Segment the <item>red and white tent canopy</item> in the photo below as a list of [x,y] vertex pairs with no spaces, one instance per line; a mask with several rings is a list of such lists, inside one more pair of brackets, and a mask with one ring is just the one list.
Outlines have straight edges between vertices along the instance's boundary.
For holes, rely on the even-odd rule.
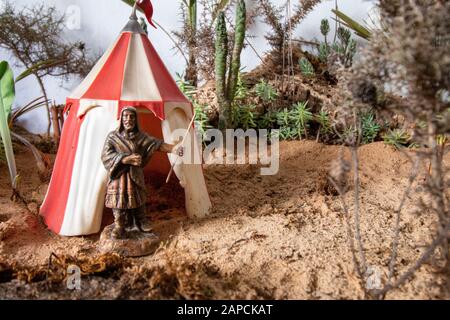
[[[69,103],[76,103],[82,100],[94,104],[101,100],[112,101],[117,101],[120,109],[126,106],[143,106],[153,111],[158,118],[165,119],[164,112],[164,104],[168,102],[189,103],[187,99],[180,91],[146,35],[139,33],[124,31],[113,46],[106,52],[87,77],[73,93],[67,99]],[[129,25],[123,30],[130,30]],[[79,112],[85,112],[82,108]]]
[[[71,236],[85,235],[100,232],[107,178],[107,173],[101,162],[101,153],[107,134],[117,128],[120,111],[127,106],[133,106],[138,108],[141,127],[150,134],[173,144],[176,138],[172,134],[175,130],[187,128],[193,115],[191,103],[181,92],[134,16],[132,16],[115,43],[102,57],[84,80],[67,99],[66,109],[68,116],[65,122],[51,180],[44,203],[41,208],[41,213],[49,228],[60,235]],[[187,214],[192,217],[202,217],[208,214],[211,204],[204,179],[201,165],[187,164],[178,161],[174,171],[185,191]],[[176,156],[156,155],[150,164],[148,170],[167,173]],[[199,154],[199,147],[191,131],[193,152]]]

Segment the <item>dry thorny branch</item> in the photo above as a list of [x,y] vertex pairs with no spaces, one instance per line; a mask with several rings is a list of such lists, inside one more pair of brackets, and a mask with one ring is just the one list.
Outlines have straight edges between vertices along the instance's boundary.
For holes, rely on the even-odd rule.
[[[346,145],[350,147],[353,167],[354,189],[354,232],[350,224],[350,210],[345,198],[345,182],[351,166],[342,159],[331,172],[330,180],[341,196],[346,221],[350,247],[356,271],[363,285],[367,283],[367,268],[364,249],[360,231],[360,197],[358,148],[361,132],[358,115],[362,108],[368,105],[378,112],[388,111],[403,115],[413,128],[413,137],[419,146],[418,150],[403,152],[411,163],[411,171],[405,191],[395,212],[395,223],[393,227],[391,255],[388,266],[388,278],[386,284],[380,289],[369,290],[362,286],[367,297],[384,298],[388,292],[405,284],[424,263],[429,263],[439,247],[444,253],[443,258],[445,265],[443,271],[448,276],[450,268],[449,253],[450,212],[448,188],[450,184],[448,178],[449,170],[445,166],[443,160],[446,151],[445,137],[449,135],[449,101],[445,97],[450,86],[450,55],[447,41],[440,42],[435,39],[446,35],[450,27],[450,3],[443,1],[380,1],[379,7],[384,23],[389,26],[389,32],[376,34],[361,55],[350,74],[343,77],[348,86],[348,105],[344,110],[341,120],[350,128],[349,133],[344,139]],[[398,277],[394,277],[398,252],[402,209],[414,190],[413,186],[420,172],[420,164],[430,164],[431,170],[424,170],[424,182],[420,186],[424,195],[416,205],[418,212],[429,212],[436,216],[437,224],[431,242],[416,261]],[[407,92],[407,105],[400,98],[398,103],[392,103],[384,99],[386,93]],[[356,237],[357,247],[354,243]]]
[[[314,7],[322,1],[320,0],[300,0],[299,3],[291,13],[291,1],[287,1],[285,5],[277,8],[270,0],[258,0],[258,6],[260,14],[263,18],[264,22],[271,27],[271,32],[266,37],[269,43],[277,54],[282,56],[275,56],[274,58],[280,62],[285,58],[285,52],[291,52],[292,42],[292,33]],[[286,11],[285,15],[282,14]]]
[[[188,80],[194,79],[207,81],[215,78],[214,77],[215,41],[215,24],[218,11],[224,11],[229,25],[231,26],[230,30],[229,39],[233,39],[234,35],[233,23],[233,19],[231,19],[236,2],[235,0],[224,1],[212,0],[198,0],[198,8],[202,9],[198,17],[198,24],[194,27],[189,24],[189,19],[185,4],[181,3],[180,13],[183,24],[183,29],[179,32],[172,32],[178,40],[182,48],[188,52],[189,60],[185,78]],[[247,29],[254,23],[257,13],[255,9],[247,13]],[[247,35],[246,40],[246,44],[252,46]],[[193,77],[192,73],[199,73]]]

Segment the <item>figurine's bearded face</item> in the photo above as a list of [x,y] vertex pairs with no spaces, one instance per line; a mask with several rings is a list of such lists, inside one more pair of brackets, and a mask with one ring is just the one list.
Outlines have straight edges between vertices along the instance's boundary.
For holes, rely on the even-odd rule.
[[122,124],[125,131],[130,132],[134,131],[136,126],[136,116],[134,112],[125,110],[122,117]]

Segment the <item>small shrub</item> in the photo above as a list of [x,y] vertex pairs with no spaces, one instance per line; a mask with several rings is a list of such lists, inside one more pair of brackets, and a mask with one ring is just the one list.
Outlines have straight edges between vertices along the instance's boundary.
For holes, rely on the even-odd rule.
[[277,99],[279,95],[274,88],[263,79],[261,79],[261,80],[255,87],[255,91],[257,96],[267,103],[273,102]]
[[276,113],[277,123],[281,129],[282,126],[283,127],[290,127],[291,123],[290,113],[287,108],[284,108],[283,110]]
[[203,138],[205,135],[207,130],[212,128],[213,127],[209,124],[209,120],[208,116],[204,110],[205,110],[206,106],[201,105],[197,103],[194,103],[195,117],[195,126],[198,131],[202,136]]
[[332,128],[330,119],[328,113],[322,110],[318,114],[314,116],[314,120],[319,124],[319,129],[317,133],[317,137],[316,141],[320,141],[319,140],[320,135],[327,135],[332,133]]
[[248,89],[244,81],[243,81],[241,73],[239,73],[238,78],[235,96],[235,99],[243,100],[247,98],[248,96]]
[[261,116],[259,118],[257,121],[258,127],[262,129],[273,129],[277,123],[277,113],[270,111],[267,112]]
[[324,37],[325,39],[325,43],[327,43],[327,37],[330,31],[330,27],[328,19],[322,19],[321,22],[321,28],[320,26],[321,33]]
[[319,58],[322,62],[326,63],[331,52],[331,50],[330,46],[325,43],[321,43],[319,47]]
[[238,127],[243,129],[246,130],[257,127],[257,125],[255,121],[256,116],[255,115],[255,110],[256,106],[252,105],[248,105],[240,106],[235,105],[234,107],[233,105],[233,122],[235,127]]
[[183,75],[181,75],[178,73],[176,73],[177,78],[176,82],[181,92],[182,91],[193,103],[193,96],[196,91],[196,87],[192,85],[191,85],[189,81],[185,81]]
[[342,27],[338,27],[338,36],[339,42],[333,44],[332,48],[334,52],[338,55],[340,61],[344,67],[349,67],[353,64],[353,60],[356,53],[357,44],[355,40],[351,38],[351,33],[349,29]]
[[315,75],[315,71],[313,66],[307,58],[303,57],[299,60],[299,62],[300,68],[303,75],[307,77],[310,77]]
[[308,135],[307,130],[308,130],[310,121],[313,119],[313,115],[310,110],[307,106],[308,102],[300,102],[294,105],[295,108],[291,111],[289,116],[292,121],[294,126],[297,131],[297,136],[301,139],[304,135],[307,139]]
[[410,136],[405,130],[401,129],[393,129],[395,130],[391,130],[383,136],[384,142],[385,144],[393,146],[398,149],[408,146],[409,143],[411,138]]
[[381,127],[376,123],[374,114],[370,112],[369,112],[361,116],[362,141],[363,144],[368,144],[374,142],[378,135]]
[[294,140],[298,138],[298,133],[296,129],[295,128],[287,127],[280,127],[278,132],[278,136],[280,140]]

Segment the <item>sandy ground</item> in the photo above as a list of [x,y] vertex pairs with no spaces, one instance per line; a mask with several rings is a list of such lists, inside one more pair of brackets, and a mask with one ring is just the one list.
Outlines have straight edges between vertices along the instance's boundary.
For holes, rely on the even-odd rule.
[[[51,282],[36,278],[27,283],[17,279],[18,270],[50,269],[48,265],[51,253],[73,259],[94,259],[99,256],[95,246],[99,236],[67,238],[57,236],[48,231],[36,214],[45,194],[47,185],[40,183],[31,155],[24,149],[18,148],[18,165],[21,177],[21,191],[30,202],[27,209],[23,204],[11,202],[6,165],[0,165],[0,298],[123,298],[127,299],[164,298],[213,299],[217,298],[292,299],[360,299],[364,297],[354,273],[340,199],[327,182],[327,176],[332,162],[338,157],[340,147],[323,145],[310,141],[283,142],[280,147],[281,158],[279,175],[271,176],[260,176],[258,166],[244,165],[229,166],[211,165],[205,167],[206,180],[215,209],[212,216],[198,221],[188,220],[182,209],[154,200],[149,210],[156,231],[164,239],[159,250],[152,256],[132,259],[122,259],[107,273],[109,264],[100,272],[87,274],[82,279],[83,291],[69,291],[63,282]],[[361,168],[361,227],[368,266],[376,268],[385,280],[391,252],[392,230],[395,221],[394,210],[398,205],[408,181],[410,164],[403,154],[380,142],[360,148]],[[417,212],[415,204],[420,196],[420,187],[424,177],[419,177],[414,196],[409,198],[402,215],[400,244],[396,276],[413,263],[431,240],[435,218],[426,212]],[[388,294],[387,299],[444,299],[448,297],[442,288],[446,278],[428,263],[421,268],[410,282]],[[350,184],[346,197],[352,210],[353,188]],[[445,163],[450,164],[448,156]]]

